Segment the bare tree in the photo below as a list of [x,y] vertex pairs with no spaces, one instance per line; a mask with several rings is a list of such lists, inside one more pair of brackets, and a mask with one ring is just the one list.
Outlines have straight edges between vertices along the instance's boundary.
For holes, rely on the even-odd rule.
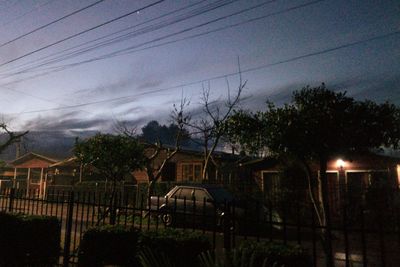
[[0,124],[0,131],[3,131],[7,136],[7,140],[0,144],[0,153],[1,153],[8,147],[14,143],[16,143],[20,141],[22,137],[26,135],[29,132],[27,131],[19,133],[14,132],[9,129],[7,125],[3,122],[1,123]]
[[[175,138],[175,144],[171,147],[167,147],[160,141],[162,140],[158,140],[153,144],[148,144],[150,149],[145,149],[145,161],[144,168],[146,172],[148,179],[148,198],[153,194],[155,184],[161,177],[163,170],[168,162],[180,151],[181,147],[181,143],[185,137],[185,126],[188,122],[189,118],[184,116],[183,110],[185,106],[189,103],[186,99],[182,99],[180,105],[174,105],[173,110],[171,116],[172,124],[175,124],[177,127]],[[127,127],[125,123],[118,123],[115,127],[116,130],[121,133],[132,138],[138,138],[136,128],[131,129]],[[164,154],[161,157],[161,153],[166,153]],[[161,158],[161,162],[157,161]]]
[[203,85],[202,95],[200,103],[202,107],[200,114],[195,117],[190,114],[186,115],[187,121],[183,122],[190,131],[190,135],[200,137],[203,148],[204,162],[202,170],[202,179],[207,181],[207,175],[210,162],[211,162],[216,166],[218,165],[213,156],[216,149],[220,143],[227,130],[226,123],[236,107],[238,107],[241,97],[242,92],[247,82],[242,80],[239,64],[239,84],[234,95],[231,95],[231,91],[229,81],[226,79],[228,94],[227,98],[221,105],[221,102],[216,100],[212,101],[210,97],[211,86],[208,82],[207,87]]

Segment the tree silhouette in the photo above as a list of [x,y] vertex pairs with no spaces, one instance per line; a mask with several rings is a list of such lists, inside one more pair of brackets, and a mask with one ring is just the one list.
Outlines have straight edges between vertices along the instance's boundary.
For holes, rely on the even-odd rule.
[[144,167],[145,159],[143,148],[136,139],[121,135],[98,134],[90,138],[75,144],[74,153],[77,158],[81,163],[83,167],[90,165],[94,167],[102,175],[108,180],[111,181],[111,193],[109,201],[109,206],[110,220],[112,224],[115,222],[115,215],[114,203],[117,183],[122,181],[135,170]]
[[[318,160],[320,169],[318,197],[320,205],[316,204],[315,197],[312,190],[310,190],[310,196],[314,204],[321,226],[329,226],[331,221],[328,197],[327,162],[339,153],[358,152],[365,152],[373,148],[378,148],[382,146],[391,147],[398,147],[400,138],[400,109],[394,105],[389,103],[378,104],[371,101],[357,101],[343,93],[329,90],[323,85],[314,88],[306,87],[293,93],[292,103],[277,108],[273,103],[268,103],[267,110],[256,114],[242,111],[235,114],[230,120],[231,124],[230,128],[239,128],[231,132],[230,138],[250,147],[254,147],[258,145],[267,147],[270,153],[280,156],[291,155],[304,165],[307,172],[311,189],[311,172],[310,163]],[[325,249],[327,253],[327,266],[333,266],[331,239],[331,231],[328,227],[323,236],[325,241]],[[255,133],[258,128],[248,127],[258,123],[262,125],[261,132]],[[251,138],[255,135],[259,136],[262,140]]]

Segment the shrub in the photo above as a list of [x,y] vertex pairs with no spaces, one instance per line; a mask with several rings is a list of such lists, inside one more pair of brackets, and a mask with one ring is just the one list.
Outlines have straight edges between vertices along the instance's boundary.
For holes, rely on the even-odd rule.
[[61,227],[57,217],[22,215],[17,215],[1,213],[0,216],[0,266],[7,265],[51,265],[57,263],[60,250],[60,235]]
[[114,226],[108,225],[106,226],[96,227],[88,229],[84,234],[79,247],[78,258],[78,262],[79,266],[101,266],[105,264],[122,265],[127,265],[131,266],[136,264],[137,243],[138,243],[139,232],[134,229],[126,229],[125,227],[118,225]]
[[211,247],[210,243],[207,237],[200,233],[187,231],[182,231],[168,228],[155,232],[151,231],[143,233],[140,244],[142,248],[147,248],[154,252],[157,255],[167,255],[171,263],[173,263],[175,267],[197,266],[196,259],[201,253],[210,249]]
[[254,267],[263,266],[265,259],[266,261],[266,266],[281,266],[290,267],[311,266],[312,264],[311,258],[304,249],[297,245],[285,245],[281,243],[271,242],[254,242],[248,241],[241,244],[238,249],[241,257],[247,259],[248,263],[252,260]]

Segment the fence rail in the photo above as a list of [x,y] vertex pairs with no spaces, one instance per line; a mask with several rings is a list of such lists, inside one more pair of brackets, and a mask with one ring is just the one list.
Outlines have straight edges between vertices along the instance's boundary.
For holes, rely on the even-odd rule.
[[[343,205],[339,216],[329,225],[321,224],[312,204],[299,201],[284,205],[268,201],[225,202],[221,203],[182,198],[165,199],[161,196],[153,199],[152,205],[148,205],[148,199],[142,195],[139,199],[133,191],[119,191],[112,198],[108,192],[48,190],[44,197],[40,197],[38,190],[20,190],[9,188],[0,192],[0,210],[4,212],[40,215],[56,216],[61,222],[62,262],[64,266],[75,262],[80,241],[85,230],[92,226],[108,224],[119,224],[128,227],[134,227],[144,230],[157,230],[167,227],[181,228],[186,231],[201,231],[209,237],[214,248],[235,248],[242,240],[274,241],[290,244],[299,244],[308,250],[313,259],[313,266],[325,266],[327,254],[331,254],[335,261],[336,266],[396,266],[400,260],[400,209],[393,207],[360,207],[354,208],[348,205]],[[331,242],[332,251],[324,250],[324,242]],[[324,233],[329,229],[332,235],[328,238]]]

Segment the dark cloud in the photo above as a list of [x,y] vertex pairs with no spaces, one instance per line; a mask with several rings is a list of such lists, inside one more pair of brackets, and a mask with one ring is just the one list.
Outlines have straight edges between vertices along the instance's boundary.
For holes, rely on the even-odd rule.
[[353,97],[358,100],[364,100],[366,99],[378,102],[379,103],[387,101],[391,102],[398,105],[400,104],[400,75],[389,77],[384,77],[354,78],[332,84],[332,88],[333,88],[347,92],[349,96]]
[[146,81],[142,83],[138,86],[137,87],[138,90],[149,89],[149,88],[152,89],[161,85],[163,83],[159,80],[155,81],[152,80],[148,80],[150,81]]
[[25,123],[22,128],[27,130],[52,131],[63,131],[67,132],[72,130],[76,130],[80,131],[98,129],[105,129],[109,128],[110,124],[110,119],[104,118],[86,119],[82,119],[78,112],[69,112],[71,113],[49,116],[43,117],[43,116],[33,119]]

